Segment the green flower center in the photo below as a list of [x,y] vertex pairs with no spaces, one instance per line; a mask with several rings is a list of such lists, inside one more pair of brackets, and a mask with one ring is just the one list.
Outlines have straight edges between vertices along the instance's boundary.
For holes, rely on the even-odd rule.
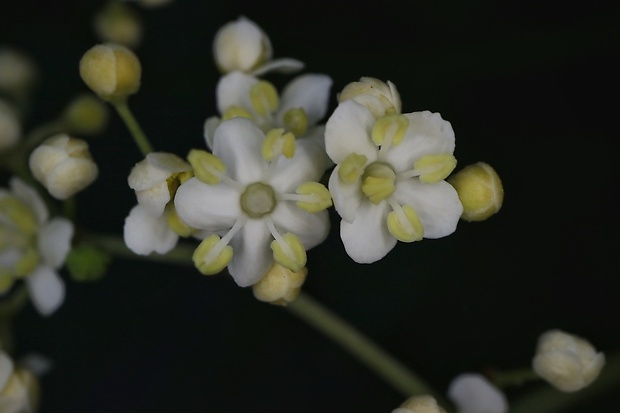
[[277,203],[274,191],[272,187],[261,182],[257,182],[247,186],[245,190],[241,195],[240,200],[240,205],[243,212],[251,218],[260,218],[270,213],[274,210]]

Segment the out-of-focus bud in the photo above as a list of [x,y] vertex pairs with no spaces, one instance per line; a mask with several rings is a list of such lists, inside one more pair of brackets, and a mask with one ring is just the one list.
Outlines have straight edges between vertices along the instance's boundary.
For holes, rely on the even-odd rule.
[[22,133],[22,129],[18,114],[10,104],[0,99],[0,152],[14,146],[20,138]]
[[38,79],[38,71],[33,61],[24,53],[8,47],[0,47],[0,91],[12,96],[23,96],[29,93],[32,88],[36,83]]
[[87,187],[98,177],[98,167],[93,161],[86,142],[80,139],[72,138],[65,134],[60,134],[47,139],[30,154],[29,166],[33,175],[49,192],[55,198],[64,200]]
[[457,192],[464,209],[461,218],[467,221],[484,221],[499,211],[502,207],[504,196],[504,191],[502,183],[497,173],[489,164],[482,162],[478,162],[464,168],[457,173],[448,178],[448,182],[455,188]]
[[144,7],[149,8],[155,8],[164,6],[172,2],[174,0],[137,0],[138,4],[139,4]]
[[507,398],[500,390],[483,376],[476,373],[465,373],[459,375],[452,380],[447,391],[447,395],[456,407],[457,413],[505,413],[509,410]]
[[258,300],[276,305],[280,305],[284,306],[290,303],[298,296],[307,275],[307,268],[303,267],[300,271],[294,272],[275,262],[259,282],[253,285],[253,291],[254,295]]
[[98,98],[90,94],[82,94],[73,99],[66,108],[63,114],[63,118],[66,127],[69,133],[80,135],[94,135],[102,132],[108,122],[109,116],[109,111],[107,106]]
[[352,82],[345,86],[341,92],[337,96],[339,103],[352,99],[358,103],[366,107],[377,119],[389,114],[400,114],[402,109],[401,99],[395,85],[389,81],[386,83],[378,79],[370,77],[363,77],[357,82]]
[[142,39],[143,33],[143,25],[140,17],[133,8],[124,3],[115,0],[111,0],[95,15],[94,22],[94,28],[97,35],[103,42],[112,42],[122,44],[132,48],[138,46]]
[[414,396],[409,398],[404,402],[402,403],[400,407],[392,411],[392,413],[447,413],[442,407],[438,405],[436,401],[432,396],[426,395],[421,396]]
[[35,412],[38,410],[39,398],[39,382],[37,377],[27,367],[15,367],[10,357],[5,353],[0,350],[0,405],[2,413],[14,413]]
[[589,385],[597,378],[605,363],[605,357],[603,353],[597,353],[591,343],[584,339],[556,329],[545,332],[539,338],[536,353],[532,363],[534,371],[541,377],[558,389],[564,392],[572,392],[577,391]]
[[137,92],[141,82],[141,64],[134,52],[125,46],[115,43],[104,43],[93,47],[86,52],[81,59],[79,64],[80,74],[87,86],[101,98],[108,101],[124,101],[128,96]]
[[230,22],[221,27],[216,33],[213,46],[213,51],[216,65],[222,73],[228,73],[235,70],[239,70],[245,72],[249,72],[258,67],[270,59],[272,55],[272,48],[270,40],[266,34],[260,27],[250,20],[242,16],[235,21]]

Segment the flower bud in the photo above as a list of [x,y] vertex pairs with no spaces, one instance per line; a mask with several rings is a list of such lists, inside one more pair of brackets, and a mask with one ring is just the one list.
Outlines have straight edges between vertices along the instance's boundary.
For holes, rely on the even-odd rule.
[[79,65],[81,77],[88,87],[92,89],[100,98],[109,101],[125,100],[129,95],[137,92],[140,86],[141,78],[141,64],[135,53],[125,46],[115,43],[105,43],[93,47],[86,52],[81,59]]
[[542,334],[539,338],[536,353],[532,363],[534,371],[541,377],[558,389],[564,392],[572,392],[577,391],[591,384],[598,376],[605,362],[605,357],[603,353],[597,353],[594,347],[585,339],[557,330],[551,330]]
[[467,166],[452,176],[448,178],[448,182],[455,188],[457,192],[464,209],[461,218],[467,221],[484,221],[499,211],[503,205],[504,192],[501,180],[496,172],[488,163],[481,162]]
[[22,130],[20,121],[17,113],[12,106],[0,99],[0,152],[15,145],[21,136]]
[[39,400],[39,384],[37,376],[27,368],[23,367],[16,367],[10,357],[0,350],[0,406],[3,412],[10,413],[29,412],[33,412],[37,411]]
[[65,134],[60,134],[47,139],[30,154],[29,164],[32,174],[40,183],[44,185],[53,197],[63,200],[86,188],[95,180],[98,174],[98,167],[93,161],[86,142],[80,139],[72,138]]
[[142,6],[148,8],[155,8],[164,6],[172,2],[174,0],[137,0],[138,3]]
[[222,73],[228,73],[235,70],[239,70],[245,72],[249,72],[260,66],[271,58],[272,54],[272,47],[269,39],[265,32],[257,25],[252,21],[242,16],[235,21],[230,22],[221,27],[216,33],[213,46],[213,51],[216,65]]
[[93,135],[101,132],[108,123],[109,114],[108,109],[102,101],[94,96],[89,94],[82,94],[72,100],[63,113],[63,119],[68,130],[72,133],[80,135]]
[[277,263],[274,263],[260,281],[252,286],[254,295],[258,300],[276,305],[280,305],[284,306],[290,303],[298,296],[307,275],[307,268],[304,267],[296,273]]
[[114,0],[108,2],[96,15],[94,19],[94,30],[101,40],[105,42],[112,42],[122,44],[129,47],[136,47],[142,39],[143,31],[143,26],[139,16],[133,9],[124,3]]
[[5,47],[0,47],[0,91],[4,92],[12,96],[22,96],[30,91],[35,84],[38,78],[38,70],[34,63],[28,56],[23,53],[13,49]]
[[392,411],[392,413],[447,413],[442,407],[438,405],[435,399],[431,396],[427,395],[421,396],[415,396],[411,397],[404,402],[400,407]]
[[389,114],[401,114],[401,99],[395,85],[389,81],[386,83],[378,79],[370,77],[363,77],[357,82],[352,82],[345,86],[341,92],[337,96],[339,103],[352,99],[364,106],[378,119]]

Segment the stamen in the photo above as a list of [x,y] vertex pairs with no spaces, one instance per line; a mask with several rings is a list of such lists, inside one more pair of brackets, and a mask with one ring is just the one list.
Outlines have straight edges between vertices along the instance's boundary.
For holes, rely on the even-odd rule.
[[214,234],[204,239],[195,250],[192,257],[195,266],[203,275],[211,275],[216,274],[223,270],[230,262],[233,256],[233,249],[228,245],[236,233],[242,228],[246,221],[246,217],[240,217],[221,240],[219,236]]
[[18,231],[26,235],[32,235],[36,233],[38,225],[36,217],[30,207],[25,204],[16,198],[11,196],[0,199],[0,215],[10,222]]
[[364,168],[368,159],[365,155],[354,153],[350,153],[340,164],[339,173],[339,177],[344,183],[351,184],[357,182],[364,172]]
[[250,90],[250,100],[253,108],[262,117],[270,116],[274,112],[275,112],[279,105],[279,97],[276,89],[274,85],[267,81],[262,80],[252,86]]
[[222,121],[237,117],[240,117],[252,119],[252,115],[245,109],[239,106],[234,105],[225,110],[222,116]]
[[378,119],[373,126],[372,135],[372,139],[375,144],[380,147],[379,155],[386,152],[391,146],[400,144],[406,133],[409,123],[408,119],[404,115],[398,114],[390,114]]
[[446,153],[440,154],[426,155],[415,162],[413,166],[415,171],[419,173],[420,181],[424,183],[435,183],[445,179],[453,171],[457,164],[457,160],[452,154]]
[[422,239],[424,235],[424,229],[417,213],[411,206],[407,205],[401,206],[392,197],[388,201],[392,210],[387,217],[387,224],[389,232],[398,240],[404,242],[414,242]]
[[302,108],[294,108],[289,110],[284,114],[283,121],[285,126],[287,130],[291,131],[294,135],[298,137],[303,135],[306,131],[308,126],[308,119],[305,110]]
[[[317,182],[307,182],[300,185],[296,188],[297,197],[296,204],[299,208],[311,213],[316,213],[324,210],[332,206],[332,199],[329,190],[323,185]],[[293,196],[295,195],[291,194],[289,195]]]
[[193,169],[195,177],[202,182],[211,185],[218,185],[226,169],[226,165],[216,156],[204,150],[191,149],[187,157],[188,162],[190,163]]
[[395,190],[395,180],[396,176],[393,170],[388,165],[378,162],[374,162],[365,169],[361,188],[363,192],[373,204],[377,205],[391,195]]
[[165,213],[165,217],[168,227],[179,236],[186,238],[192,235],[196,232],[196,229],[192,228],[181,219],[177,213],[173,202],[169,202],[166,206]]
[[298,272],[305,266],[307,259],[305,248],[297,236],[291,233],[287,233],[282,236],[277,230],[272,220],[268,217],[265,221],[274,239],[270,245],[273,252],[274,261],[294,272]]
[[266,161],[271,162],[278,159],[282,155],[289,159],[294,156],[296,147],[295,135],[290,132],[285,132],[285,130],[281,128],[272,129],[267,133],[262,145],[262,156]]

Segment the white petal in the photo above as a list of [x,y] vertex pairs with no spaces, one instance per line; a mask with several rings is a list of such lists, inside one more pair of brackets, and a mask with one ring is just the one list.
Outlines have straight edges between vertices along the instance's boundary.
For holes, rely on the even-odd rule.
[[327,238],[330,227],[329,217],[327,211],[322,211],[318,213],[309,213],[298,207],[292,202],[280,202],[271,216],[277,229],[283,234],[289,232],[297,236],[307,250],[321,243]]
[[325,116],[329,103],[330,91],[333,81],[329,76],[320,74],[306,74],[297,77],[287,84],[283,90],[281,96],[281,101],[278,116],[279,123],[283,125],[283,118],[285,113],[292,108],[303,108],[307,116],[309,125],[314,125]]
[[447,391],[448,396],[457,407],[459,413],[505,413],[509,410],[505,395],[500,391],[481,375],[472,373],[458,375],[451,383]]
[[135,164],[128,177],[128,183],[129,187],[137,191],[148,189],[165,181],[174,173],[191,170],[191,166],[181,158],[171,153],[159,152],[148,154],[145,159]]
[[148,211],[152,216],[161,216],[164,212],[165,206],[170,200],[170,192],[166,181],[162,181],[161,183],[152,187],[151,188],[135,192],[138,203]]
[[46,177],[45,185],[52,196],[57,199],[64,200],[89,186],[97,177],[99,172],[96,164],[90,159],[71,157],[55,166]]
[[266,162],[262,157],[262,143],[264,139],[264,134],[250,119],[237,117],[222,122],[215,132],[213,153],[221,158],[227,168],[228,175],[237,181],[243,184],[247,184],[260,181],[267,166]]
[[233,257],[231,262],[228,266],[228,271],[239,286],[244,287],[252,285],[259,281],[264,275],[273,262],[273,257],[270,245],[273,238],[263,220],[259,220],[249,219],[242,228],[233,238],[230,244],[233,249]]
[[341,221],[341,237],[347,254],[357,263],[372,263],[381,259],[396,245],[397,241],[389,232],[387,228],[387,216],[389,208],[386,202],[382,202],[378,205],[374,205],[368,201],[363,201],[357,211],[354,220],[350,223],[344,220]]
[[9,183],[13,194],[31,208],[35,214],[40,224],[48,220],[49,216],[49,213],[45,203],[36,190],[17,177],[12,177]]
[[12,360],[4,351],[0,350],[0,390],[4,388],[7,382],[11,376],[14,368],[14,364]]
[[148,255],[154,252],[161,254],[165,254],[175,247],[178,240],[178,235],[169,228],[164,217],[151,215],[145,208],[140,205],[136,205],[131,210],[125,221],[123,230],[124,240],[128,248],[138,255]]
[[213,48],[214,57],[217,64],[221,69],[227,72],[236,69],[246,71],[250,70],[259,60],[263,56],[270,60],[272,49],[269,39],[262,29],[254,22],[242,16],[235,21],[228,23],[219,29],[215,36]]
[[261,66],[252,71],[251,74],[255,76],[261,76],[269,72],[275,72],[284,74],[288,74],[296,72],[304,68],[304,63],[298,60],[291,58],[278,58],[267,62]]
[[204,136],[206,145],[208,149],[212,150],[213,144],[214,132],[221,122],[221,119],[217,116],[214,116],[207,118],[204,124]]
[[38,248],[43,258],[43,262],[47,265],[55,269],[60,268],[64,262],[67,255],[70,250],[74,229],[72,222],[64,218],[57,217],[39,227],[38,236]]
[[249,111],[250,113],[254,113],[250,100],[250,88],[259,81],[256,77],[244,73],[239,71],[234,71],[220,78],[216,87],[216,94],[217,106],[219,113],[223,115],[227,109],[233,106],[239,106]]
[[328,186],[336,210],[343,219],[349,222],[354,222],[356,212],[362,201],[363,197],[363,193],[361,189],[361,181],[352,184],[348,184],[339,179],[339,175],[340,165],[337,165],[335,169],[331,173]]
[[449,235],[455,231],[463,210],[463,208],[456,191],[451,185],[444,181],[442,181],[432,184],[424,184],[415,179],[409,179],[405,180],[397,181],[394,196],[401,205],[410,205],[417,213],[424,227],[424,238],[440,238]]
[[325,148],[325,125],[318,125],[313,127],[309,127],[305,134],[299,138],[306,139],[316,143],[321,149],[321,153],[324,159],[325,165],[326,170],[334,167],[336,165],[327,154]]
[[35,307],[40,314],[44,316],[50,315],[57,310],[64,300],[65,294],[65,286],[63,281],[57,273],[50,267],[41,265],[36,268],[33,273],[26,277],[26,282],[30,296]]
[[307,140],[298,140],[296,146],[295,155],[291,158],[280,157],[277,162],[275,169],[270,170],[270,176],[266,179],[278,193],[285,193],[294,192],[297,186],[308,181],[319,181],[325,170],[325,158],[324,151],[314,142]]
[[234,189],[223,183],[216,185],[208,185],[201,182],[197,178],[192,178],[180,186],[176,193],[174,202],[176,211],[180,218],[190,226],[194,228],[212,231],[218,231],[224,229],[230,229],[236,220],[241,214],[239,200],[240,194]]
[[151,165],[160,169],[168,171],[170,176],[171,174],[176,173],[192,170],[191,165],[180,157],[172,153],[162,152],[152,152],[146,155],[146,159]]
[[406,171],[412,168],[415,161],[426,155],[433,154],[448,153],[453,154],[455,146],[455,137],[454,132],[450,123],[442,119],[440,113],[432,113],[428,111],[410,113],[405,115],[409,121],[409,126],[402,142],[398,145],[391,148],[388,152],[385,160],[398,172]]
[[365,155],[370,162],[376,161],[378,150],[377,146],[371,141],[371,134],[375,121],[371,112],[363,106],[352,100],[348,100],[338,105],[338,106],[327,121],[325,135],[326,150],[330,158],[336,163],[342,162],[349,154],[354,153]]

